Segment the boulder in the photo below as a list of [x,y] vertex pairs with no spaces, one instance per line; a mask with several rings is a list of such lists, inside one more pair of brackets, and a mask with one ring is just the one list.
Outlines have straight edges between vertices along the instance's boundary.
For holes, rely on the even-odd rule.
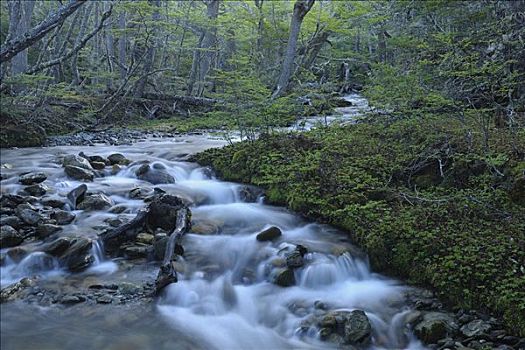
[[33,278],[26,278],[28,277],[22,279],[18,282],[11,285],[1,290],[0,295],[0,303],[3,303],[9,301],[20,299],[24,294],[28,288],[32,287],[36,284],[36,280]]
[[16,246],[23,242],[24,239],[22,235],[18,233],[19,232],[12,227],[7,225],[5,225],[0,227],[0,247],[1,249]]
[[124,254],[129,258],[132,259],[146,258],[149,254],[149,247],[144,245],[131,245],[129,246],[123,247]]
[[65,168],[72,166],[88,170],[92,170],[93,169],[88,160],[87,159],[80,156],[74,155],[66,155],[63,160],[63,162],[62,166]]
[[92,264],[95,260],[94,256],[91,254],[92,242],[91,240],[81,237],[79,237],[72,240],[70,246],[58,257],[59,261],[62,265],[67,267],[71,272],[79,272],[84,270]]
[[90,163],[93,168],[94,169],[98,170],[102,170],[105,169],[106,164],[103,162],[93,162],[94,161],[90,162]]
[[31,185],[24,188],[24,191],[33,196],[39,197],[44,195],[50,188],[47,186],[43,184],[33,184],[35,185]]
[[128,195],[130,199],[144,199],[154,193],[154,190],[149,188],[135,188],[131,190],[130,191]]
[[25,224],[19,217],[12,215],[8,215],[10,216],[2,216],[0,219],[0,226],[8,225],[16,229],[18,229],[25,225]]
[[354,310],[347,315],[344,327],[344,339],[345,343],[350,344],[359,344],[364,345],[370,343],[371,337],[371,331],[372,329],[369,320],[364,311],[360,310]]
[[303,266],[304,264],[304,260],[303,258],[307,251],[306,247],[305,247],[301,245],[297,245],[295,250],[285,255],[286,261],[286,265],[291,268],[298,268]]
[[15,247],[11,249],[7,252],[7,256],[13,261],[16,263],[18,263],[24,259],[29,253],[29,251],[28,250],[24,248],[19,246],[20,247]]
[[74,209],[75,209],[78,204],[84,199],[85,194],[87,191],[87,186],[86,184],[82,184],[71,191],[66,195],[69,200]]
[[23,196],[12,194],[3,194],[0,198],[0,207],[5,208],[5,207],[10,208],[14,208],[21,204],[25,202],[25,200]]
[[293,270],[289,269],[290,268],[287,268],[283,269],[279,269],[275,274],[273,279],[273,283],[282,287],[287,287],[295,285],[295,276]]
[[269,228],[264,230],[258,234],[257,233],[256,239],[259,241],[271,241],[281,236],[282,234],[281,230],[277,227],[273,226]]
[[33,226],[37,224],[42,221],[43,221],[44,217],[39,213],[33,209],[29,209],[33,206],[25,205],[20,205],[15,211],[16,215],[25,223]]
[[488,334],[492,327],[490,324],[482,320],[477,319],[470,322],[462,326],[460,330],[463,335],[468,338]]
[[153,166],[152,168],[149,164],[144,164],[136,170],[136,175],[138,179],[149,182],[153,184],[158,184],[175,183],[174,177],[167,173],[165,169]]
[[58,209],[51,213],[51,216],[50,214],[51,219],[55,220],[58,225],[66,225],[71,223],[75,219],[75,215],[73,213],[66,211]]
[[[165,194],[154,200],[150,203],[148,213],[146,219],[146,226],[152,233],[158,228],[165,230],[163,231],[172,232],[175,227],[177,219],[177,214],[180,209],[185,207],[183,200],[176,196]],[[190,222],[186,225],[190,227]],[[190,219],[189,215],[187,219]]]
[[105,163],[103,164],[109,163],[107,159],[99,155],[96,155],[92,156],[88,156],[87,159],[91,162],[92,162]]
[[94,174],[92,170],[90,170],[83,168],[75,166],[67,165],[64,170],[67,176],[76,180],[89,181],[93,181],[94,177]]
[[125,158],[125,156],[119,153],[115,153],[113,154],[112,154],[107,158],[111,166],[116,164],[121,165],[127,165],[131,163],[131,162],[129,159]]
[[24,185],[31,185],[40,183],[46,180],[48,178],[47,177],[44,173],[40,172],[29,172],[31,173],[22,174],[19,178],[19,182]]
[[107,209],[114,205],[113,200],[109,197],[102,193],[92,194],[86,195],[84,199],[77,205],[77,209],[89,211],[98,210],[102,210]]
[[69,237],[59,237],[53,241],[42,246],[41,249],[44,253],[57,257],[61,255],[71,246],[72,242],[73,239]]
[[241,187],[239,191],[239,195],[240,199],[244,202],[256,202],[261,195],[265,194],[263,190],[259,188],[254,186],[245,185]]
[[41,238],[45,238],[61,230],[62,229],[60,226],[51,224],[39,224],[36,229],[36,231],[37,235]]
[[447,313],[435,312],[428,312],[423,314],[423,316],[420,321],[415,324],[414,329],[415,334],[424,344],[434,344],[439,340],[449,336],[452,337],[457,333],[458,327],[453,317]]
[[62,209],[65,205],[66,203],[62,200],[61,199],[48,197],[49,198],[42,198],[41,203],[45,206]]

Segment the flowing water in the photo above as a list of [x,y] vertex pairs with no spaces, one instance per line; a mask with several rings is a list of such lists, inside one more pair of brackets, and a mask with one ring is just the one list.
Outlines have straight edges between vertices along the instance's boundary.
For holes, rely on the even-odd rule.
[[[103,192],[112,198],[116,206],[124,207],[124,213],[114,214],[107,211],[84,212],[77,209],[75,221],[63,228],[61,235],[96,237],[107,225],[106,220],[123,216],[131,219],[144,204],[143,200],[129,199],[128,192],[137,187],[153,189],[153,185],[136,178],[134,171],[146,160],[159,164],[176,179],[176,183],[155,186],[193,202],[192,217],[195,227],[213,227],[212,234],[200,234],[191,230],[183,239],[185,254],[179,263],[181,271],[178,282],[167,287],[163,296],[153,305],[85,305],[40,307],[18,302],[1,304],[1,349],[302,349],[334,348],[332,344],[320,341],[319,330],[306,322],[326,309],[345,311],[364,310],[372,325],[373,335],[372,349],[391,348],[423,348],[407,330],[405,316],[410,311],[403,301],[406,286],[371,271],[365,256],[351,245],[346,235],[329,226],[308,222],[285,209],[264,204],[263,197],[249,203],[242,200],[242,185],[215,180],[209,171],[185,160],[187,155],[205,149],[224,145],[223,141],[203,135],[166,140],[140,142],[130,146],[57,147],[2,150],[2,163],[10,164],[13,169],[1,169],[7,178],[1,182],[3,193],[15,193],[23,187],[17,183],[20,172],[40,170],[49,176],[45,182],[51,189],[51,196],[62,198],[72,189],[81,184],[66,177],[58,159],[65,154],[109,155],[118,151],[135,163],[113,175],[109,172],[87,184],[90,192]],[[1,271],[1,283],[3,287],[17,281],[25,276],[39,275],[41,279],[60,288],[67,285],[108,281],[153,282],[158,269],[158,263],[147,263],[131,267],[118,259],[106,259],[99,244],[93,246],[96,260],[93,266],[81,274],[69,274],[55,260],[38,251],[39,242],[30,247],[35,251],[18,263],[7,259]],[[275,270],[271,267],[283,261],[283,255],[298,244],[308,247],[304,266],[294,270],[296,286],[284,288],[271,283]],[[283,235],[273,242],[260,242],[256,240],[257,233],[271,225],[280,227]]]

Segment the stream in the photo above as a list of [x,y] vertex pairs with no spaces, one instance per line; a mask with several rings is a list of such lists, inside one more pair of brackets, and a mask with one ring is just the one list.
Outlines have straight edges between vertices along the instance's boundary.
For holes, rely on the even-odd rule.
[[[70,179],[65,174],[60,161],[63,156],[80,152],[105,157],[117,152],[134,162],[115,173],[108,168],[103,171],[104,175],[86,183],[90,192],[104,192],[120,210],[71,210],[77,217],[54,235],[84,237],[95,240],[111,220],[131,220],[144,205],[144,200],[130,198],[129,193],[136,188],[151,190],[156,187],[191,202],[193,228],[183,239],[184,257],[179,259],[179,281],[168,286],[153,303],[124,303],[115,298],[106,303],[65,305],[52,303],[41,305],[18,301],[1,304],[1,349],[305,349],[338,348],[335,344],[323,340],[318,324],[327,320],[329,315],[343,315],[355,310],[363,310],[371,325],[371,341],[362,347],[373,349],[401,348],[424,349],[407,328],[407,318],[411,311],[404,297],[409,287],[371,271],[366,256],[351,244],[347,235],[330,226],[307,221],[286,209],[265,204],[264,197],[246,198],[244,185],[217,180],[209,170],[187,161],[188,155],[213,147],[221,147],[227,143],[221,139],[205,134],[161,139],[151,139],[124,146],[68,146],[1,150],[2,175],[1,192],[16,194],[25,187],[18,182],[19,174],[39,170],[48,176],[44,182],[49,188],[46,197],[65,200],[66,194],[84,182]],[[99,244],[93,244],[94,263],[85,272],[70,273],[56,260],[39,251],[43,241],[32,241],[23,244],[31,253],[18,262],[7,256],[1,268],[2,288],[29,276],[38,275],[41,282],[62,293],[89,286],[116,283],[140,285],[154,282],[160,262],[140,260],[138,264],[122,258],[108,259]],[[345,96],[354,106],[339,108],[340,115],[326,118],[307,118],[292,128],[309,129],[319,122],[349,122],[369,105],[358,95]],[[307,248],[302,261],[292,271],[293,286],[283,287],[273,282],[286,263],[285,258],[300,245]],[[135,172],[144,161],[163,169],[175,179],[175,183],[153,185],[137,178]],[[258,241],[257,234],[271,226],[277,226],[283,234],[271,241]],[[39,201],[34,206],[43,208]]]

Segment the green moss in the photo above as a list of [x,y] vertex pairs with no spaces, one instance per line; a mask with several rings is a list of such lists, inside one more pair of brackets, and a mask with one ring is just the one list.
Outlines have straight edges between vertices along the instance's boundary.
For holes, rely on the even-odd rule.
[[[267,197],[271,202],[285,205],[305,215],[340,227],[351,233],[351,238],[368,252],[373,268],[404,278],[413,283],[434,288],[444,298],[461,307],[481,308],[502,316],[508,327],[521,335],[525,335],[525,248],[525,213],[519,201],[510,201],[517,192],[512,185],[520,182],[523,161],[506,140],[508,135],[494,131],[490,152],[485,152],[481,137],[470,143],[465,137],[466,129],[453,121],[441,118],[419,118],[414,120],[401,120],[387,124],[379,121],[348,126],[318,129],[306,134],[264,136],[254,142],[244,142],[196,155],[196,161],[215,167],[219,175],[229,180],[252,183],[267,188]],[[525,134],[513,145],[525,150]]]

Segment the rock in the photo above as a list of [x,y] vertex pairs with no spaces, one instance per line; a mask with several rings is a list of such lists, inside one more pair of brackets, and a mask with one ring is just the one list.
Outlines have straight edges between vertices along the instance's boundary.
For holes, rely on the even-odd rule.
[[94,257],[91,253],[92,241],[83,237],[79,237],[72,240],[70,245],[63,254],[60,255],[59,258],[60,263],[68,268],[72,272],[79,272],[84,270],[91,265],[95,261]]
[[71,223],[75,219],[75,215],[73,213],[59,209],[51,213],[50,218],[54,220],[55,220],[58,225],[66,225]]
[[15,211],[16,215],[25,223],[33,226],[36,225],[42,221],[43,221],[44,217],[42,215],[26,206],[20,205]]
[[89,181],[93,181],[94,177],[94,175],[93,171],[83,168],[69,165],[64,168],[66,175],[67,175],[71,178],[75,179],[76,180]]
[[424,344],[435,344],[439,340],[449,336],[452,337],[457,333],[458,327],[451,315],[439,312],[428,312],[423,314],[422,318],[414,327],[414,333]]
[[149,251],[148,246],[140,245],[133,245],[125,247],[124,248],[124,252],[128,257],[132,259],[145,258],[149,255]]
[[147,181],[153,184],[158,184],[175,183],[174,177],[167,173],[164,169],[160,169],[152,167],[148,164],[144,164],[137,169],[136,174],[137,178],[144,181]]
[[8,225],[16,229],[18,229],[25,225],[25,224],[19,217],[12,215],[8,216],[2,216],[0,219],[0,226]]
[[193,233],[205,235],[212,235],[217,234],[219,233],[222,226],[223,226],[223,222],[211,220],[201,220],[195,223],[192,222],[192,226],[191,231]]
[[116,164],[112,166],[111,173],[113,175],[115,175],[123,169],[124,168],[119,165]]
[[42,249],[41,250],[47,254],[57,257],[63,254],[70,247],[72,243],[72,239],[68,237],[60,237],[40,248]]
[[303,258],[307,251],[307,250],[304,246],[300,245],[298,245],[294,251],[290,253],[286,254],[286,265],[291,268],[298,268],[303,266],[304,264],[304,260]]
[[241,187],[239,191],[239,195],[240,199],[244,202],[256,202],[260,196],[264,195],[264,191],[258,187],[245,185]]
[[60,209],[64,208],[64,207],[66,203],[63,201],[59,199],[55,198],[43,198],[41,201],[42,205]]
[[113,153],[115,154],[112,154],[107,158],[111,166],[116,164],[121,165],[127,165],[131,163],[131,161],[125,158],[122,154],[118,153]]
[[25,202],[24,197],[20,196],[21,195],[9,194],[3,194],[0,198],[0,207],[5,208],[3,207],[14,208],[21,204]]
[[287,287],[295,285],[295,276],[293,270],[287,268],[285,269],[281,269],[276,272],[273,281],[273,283],[282,287]]
[[273,226],[269,228],[264,230],[258,234],[257,233],[256,239],[259,241],[270,241],[275,239],[281,236],[282,234],[281,230],[277,227]]
[[136,294],[140,292],[142,288],[139,286],[132,283],[127,282],[123,282],[118,285],[118,289],[121,294],[126,295],[132,295]]
[[123,221],[119,218],[109,218],[104,221],[107,223],[112,227],[117,227],[123,224]]
[[21,175],[19,178],[19,182],[24,185],[31,185],[40,183],[46,180],[48,178],[47,177],[44,173],[40,172],[31,172]]
[[90,163],[93,168],[93,169],[100,170],[104,170],[106,165],[104,162],[90,162]]
[[45,238],[61,230],[62,229],[60,226],[51,224],[39,224],[36,229],[37,235],[41,238]]
[[97,303],[104,304],[108,304],[112,303],[113,299],[110,295],[106,294],[101,296],[96,299]]
[[110,162],[105,158],[99,155],[95,155],[93,156],[88,156],[87,158],[90,162],[94,162],[103,163],[105,164]]
[[371,339],[371,331],[372,329],[369,320],[364,311],[360,310],[354,310],[347,315],[347,317],[344,328],[344,339],[345,343],[352,344],[360,344],[364,345],[369,343]]
[[31,195],[31,196],[35,196],[39,197],[44,195],[50,188],[47,186],[43,184],[33,184],[35,185],[31,185],[24,188],[24,191]]
[[77,205],[77,209],[89,211],[98,210],[102,210],[107,209],[114,205],[114,203],[112,199],[104,194],[100,193],[92,194],[88,195]]
[[93,169],[88,160],[87,159],[80,156],[74,155],[66,155],[63,160],[63,164],[61,165],[65,168],[70,167],[76,167],[81,168],[87,170],[91,170]]
[[34,286],[36,284],[36,280],[28,277],[22,279],[18,282],[5,288],[1,290],[0,295],[0,303],[18,299],[22,296],[27,289]]
[[151,244],[152,244],[154,240],[154,236],[152,234],[146,233],[140,233],[137,235],[136,242],[137,242],[150,245]]
[[17,263],[23,260],[29,253],[27,250],[22,247],[14,247],[7,252],[7,256],[16,263]]
[[[165,194],[157,198],[150,203],[148,213],[146,219],[146,226],[150,231],[154,232],[158,227],[165,231],[170,232],[174,229],[176,224],[178,211],[185,206],[184,202],[177,196]],[[191,223],[187,222],[187,227],[191,227]],[[188,215],[188,221],[190,218]]]
[[66,295],[61,298],[59,302],[62,304],[76,304],[85,301],[85,298],[81,298],[77,296],[71,295]]
[[474,320],[462,326],[460,330],[463,335],[468,338],[483,335],[488,333],[491,329],[492,328],[490,324],[482,320],[477,319],[479,320]]
[[143,199],[153,194],[155,192],[151,189],[147,188],[135,188],[131,190],[128,195],[130,199]]
[[87,191],[87,186],[86,184],[82,184],[71,191],[67,194],[67,197],[72,205],[74,209],[75,209],[78,204],[83,200]]
[[22,235],[18,233],[19,232],[12,227],[7,225],[5,225],[0,227],[0,248],[2,249],[16,246],[22,243],[24,239]]

